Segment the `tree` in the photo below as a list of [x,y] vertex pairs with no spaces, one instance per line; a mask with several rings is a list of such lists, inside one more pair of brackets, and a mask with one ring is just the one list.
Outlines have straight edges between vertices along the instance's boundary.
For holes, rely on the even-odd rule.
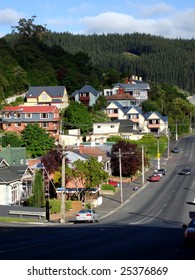
[[40,39],[45,35],[47,31],[46,27],[45,27],[41,25],[36,25],[35,26],[34,21],[36,17],[37,16],[32,16],[31,19],[27,19],[23,18],[20,19],[18,25],[16,26],[12,26],[12,34],[17,35],[21,37],[26,38]]
[[32,206],[36,207],[40,207],[44,206],[45,201],[43,181],[42,173],[41,171],[37,171],[35,175],[34,181],[33,184],[32,193],[33,191],[32,202]]
[[17,134],[13,132],[7,132],[3,135],[2,140],[2,145],[3,147],[7,147],[9,145],[12,147],[21,147],[22,143],[21,137]]
[[113,170],[113,174],[118,176],[120,175],[119,164],[119,149],[121,149],[121,162],[122,176],[129,177],[133,175],[139,170],[141,170],[142,164],[142,152],[140,148],[135,144],[122,140],[112,146],[111,153],[111,167]]
[[92,128],[93,121],[89,112],[88,111],[87,107],[77,102],[71,102],[70,104],[65,110],[63,117],[63,125],[65,129],[71,129],[78,128],[80,129],[82,134],[84,134],[88,132],[88,131],[93,129]]
[[87,187],[85,188],[94,187],[99,187],[99,185],[107,181],[108,177],[108,173],[103,169],[103,165],[100,161],[99,163],[96,157],[90,157],[87,161],[78,160],[73,163],[72,167],[66,166],[66,182],[71,181],[75,182],[74,183],[78,189],[79,184],[85,185]]
[[22,132],[22,146],[26,147],[28,157],[36,158],[44,155],[50,150],[54,147],[54,143],[55,139],[49,135],[49,134],[46,130],[41,128],[38,124],[28,124]]
[[62,149],[60,146],[59,148],[50,150],[48,153],[41,157],[41,161],[49,174],[51,174],[60,169],[62,165]]

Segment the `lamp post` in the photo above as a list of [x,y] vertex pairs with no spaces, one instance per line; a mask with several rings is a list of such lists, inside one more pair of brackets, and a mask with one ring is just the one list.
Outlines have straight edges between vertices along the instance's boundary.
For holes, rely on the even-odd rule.
[[65,223],[65,184],[66,186],[65,181],[65,157],[66,155],[65,150],[65,146],[63,141],[62,152],[62,183],[61,200],[61,214],[60,212],[61,216],[60,221],[61,223]]

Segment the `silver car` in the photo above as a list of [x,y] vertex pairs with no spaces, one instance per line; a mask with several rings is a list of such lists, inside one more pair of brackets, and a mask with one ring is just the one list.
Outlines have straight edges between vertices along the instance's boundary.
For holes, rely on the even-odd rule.
[[95,222],[99,222],[99,216],[97,212],[95,210],[91,209],[84,209],[80,210],[80,211],[76,213],[76,217],[75,218],[76,222],[90,222],[94,223]]

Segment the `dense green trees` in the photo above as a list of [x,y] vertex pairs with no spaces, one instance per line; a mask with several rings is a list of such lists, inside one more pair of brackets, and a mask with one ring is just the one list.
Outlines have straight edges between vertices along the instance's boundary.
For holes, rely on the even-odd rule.
[[40,128],[38,124],[30,124],[26,126],[22,133],[22,146],[26,147],[27,151],[27,157],[30,158],[34,158],[39,157],[44,155],[50,150],[54,147],[54,142],[55,142],[54,138],[49,135],[45,129]]

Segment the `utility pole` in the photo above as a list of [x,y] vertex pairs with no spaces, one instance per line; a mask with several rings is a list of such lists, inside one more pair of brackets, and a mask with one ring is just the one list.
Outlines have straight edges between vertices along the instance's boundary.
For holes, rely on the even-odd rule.
[[145,179],[144,176],[144,171],[145,173],[144,166],[144,147],[142,144],[142,186],[144,186]]
[[119,147],[119,166],[120,180],[121,195],[121,203],[123,203],[123,195],[122,180],[122,171],[121,156],[121,150]]
[[65,181],[65,157],[66,155],[65,150],[65,146],[63,141],[62,152],[62,184],[61,199],[61,217],[60,221],[61,223],[65,223],[65,184],[66,186]]
[[158,149],[157,154],[158,165],[157,169],[160,169],[160,159],[159,146],[159,139],[157,140],[158,142],[158,147],[157,145]]
[[176,121],[176,132],[175,130],[176,136],[175,134],[176,139],[174,140],[178,141],[178,133],[177,122],[177,118]]

